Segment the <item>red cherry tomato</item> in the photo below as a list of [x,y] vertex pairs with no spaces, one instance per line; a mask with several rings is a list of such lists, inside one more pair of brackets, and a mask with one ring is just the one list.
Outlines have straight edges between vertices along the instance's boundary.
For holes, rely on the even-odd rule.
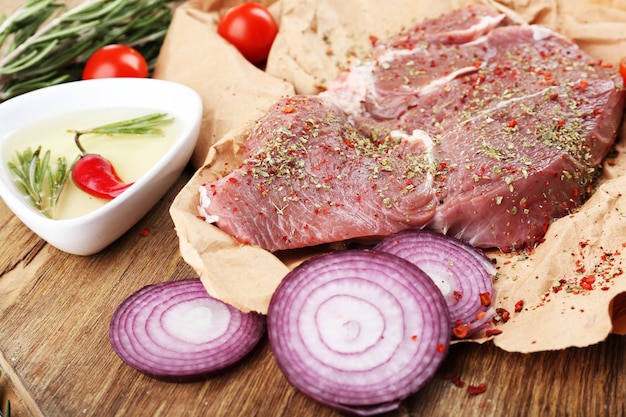
[[112,44],[103,47],[97,50],[89,57],[83,70],[82,79],[125,77],[131,77],[144,78],[148,77],[148,65],[144,57],[135,49],[126,45],[116,44]]
[[272,44],[278,32],[278,27],[273,17],[265,7],[255,3],[243,3],[228,10],[219,21],[217,31],[221,36],[237,48],[244,57],[254,64],[259,64],[267,60]]

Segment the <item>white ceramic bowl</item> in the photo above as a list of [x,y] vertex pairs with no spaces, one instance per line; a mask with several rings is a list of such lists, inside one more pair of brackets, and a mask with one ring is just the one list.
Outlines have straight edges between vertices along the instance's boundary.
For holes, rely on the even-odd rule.
[[181,126],[179,137],[161,159],[129,188],[119,196],[92,212],[72,219],[55,220],[45,217],[34,208],[18,189],[4,159],[0,165],[0,195],[6,204],[25,225],[50,244],[63,251],[78,255],[90,255],[100,251],[122,235],[147,213],[175,182],[190,158],[198,137],[202,115],[202,100],[195,91],[183,85],[163,80],[136,78],[112,78],[71,82],[36,90],[0,103],[0,141],[4,141],[9,133],[42,119],[83,110],[116,107],[129,107],[161,109],[177,119]]

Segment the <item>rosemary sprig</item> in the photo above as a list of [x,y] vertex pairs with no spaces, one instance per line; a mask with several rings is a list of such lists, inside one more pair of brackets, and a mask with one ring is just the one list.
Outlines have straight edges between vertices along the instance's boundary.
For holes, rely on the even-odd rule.
[[67,130],[75,134],[75,141],[81,153],[76,158],[70,165],[65,157],[57,158],[55,167],[51,167],[51,154],[50,150],[43,151],[40,145],[34,152],[30,147],[22,152],[16,152],[17,164],[13,161],[7,163],[19,190],[29,199],[32,205],[44,215],[50,218],[54,218],[54,210],[66,182],[70,175],[74,162],[83,154],[87,153],[78,139],[81,135],[88,134],[117,135],[122,134],[133,135],[162,134],[161,127],[175,120],[166,113],[152,113],[147,115],[126,120],[107,124],[84,130]]
[[80,134],[86,134],[90,133],[97,134],[105,134],[109,135],[116,134],[160,134],[162,130],[158,127],[172,123],[175,118],[167,118],[167,113],[153,113],[148,115],[113,123],[107,124],[86,130],[78,131],[73,131]]
[[112,123],[81,131],[77,130],[73,130],[75,143],[83,155],[87,153],[79,140],[82,135],[87,134],[95,134],[110,135],[121,134],[134,135],[157,134],[161,134],[159,127],[173,122],[174,118],[167,118],[167,113],[154,113],[144,116]]
[[50,165],[51,153],[49,149],[42,153],[42,149],[40,145],[34,152],[30,147],[21,153],[17,152],[17,164],[9,161],[8,166],[14,177],[17,186],[30,201],[33,206],[43,214],[50,218],[54,218],[54,209],[65,183],[71,172],[71,167],[67,162],[66,157],[59,157],[53,170]]
[[171,19],[172,0],[87,0],[71,9],[59,0],[27,0],[24,5],[8,17],[0,18],[0,102],[12,97],[35,89],[68,81],[80,79],[84,63],[95,50],[109,43],[122,43],[135,47],[145,56],[152,70]]

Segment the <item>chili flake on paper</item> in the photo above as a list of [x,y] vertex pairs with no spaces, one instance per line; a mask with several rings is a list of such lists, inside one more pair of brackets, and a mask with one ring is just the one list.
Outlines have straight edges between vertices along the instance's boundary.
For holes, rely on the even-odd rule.
[[[571,253],[574,265],[575,276],[561,277],[553,283],[548,291],[543,296],[544,301],[547,301],[551,294],[556,294],[560,292],[576,295],[584,295],[594,290],[598,290],[607,291],[615,283],[615,279],[623,275],[624,273],[621,256],[622,254],[620,249],[610,250],[600,247],[600,253],[598,257],[594,262],[591,268],[588,267],[588,255],[583,251],[590,246],[589,241],[581,241],[579,244],[580,249],[578,253]],[[622,249],[626,244],[622,243]]]

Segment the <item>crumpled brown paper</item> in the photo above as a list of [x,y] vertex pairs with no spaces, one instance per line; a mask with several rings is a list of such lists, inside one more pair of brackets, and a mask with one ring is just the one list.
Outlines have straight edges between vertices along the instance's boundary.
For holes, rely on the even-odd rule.
[[[273,291],[290,268],[314,254],[312,250],[298,250],[275,255],[261,249],[244,245],[197,217],[198,186],[229,171],[241,161],[243,131],[280,96],[296,93],[315,94],[370,45],[372,36],[384,38],[419,21],[470,3],[489,3],[519,22],[544,24],[574,39],[588,52],[597,58],[615,64],[626,52],[626,5],[623,0],[482,0],[443,0],[434,4],[428,0],[284,0],[265,2],[279,23],[280,31],[264,71],[246,62],[234,48],[215,33],[219,15],[238,0],[191,0],[178,7],[158,61],[155,76],[189,85],[201,94],[205,107],[202,131],[192,163],[199,169],[173,202],[170,212],[179,237],[182,256],[200,275],[209,293],[241,309],[265,313]],[[556,221],[549,229],[545,241],[529,254],[507,254],[489,252],[497,267],[495,307],[507,310],[512,318],[497,326],[503,332],[494,338],[495,344],[508,351],[528,352],[589,345],[601,341],[611,332],[626,333],[626,249],[626,201],[621,192],[626,192],[626,159],[623,147],[618,145],[618,156],[609,160],[599,189],[577,214]]]

